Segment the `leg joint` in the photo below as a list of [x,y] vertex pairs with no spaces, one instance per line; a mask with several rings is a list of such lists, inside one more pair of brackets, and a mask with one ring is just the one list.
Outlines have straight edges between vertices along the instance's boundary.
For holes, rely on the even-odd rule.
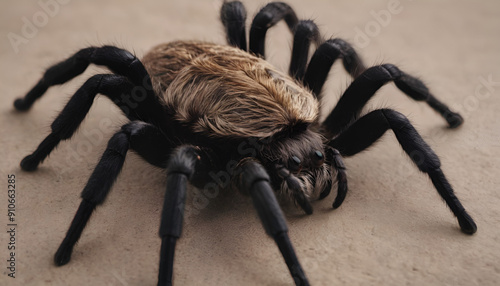
[[255,161],[249,160],[244,162],[242,166],[242,174],[243,174],[240,178],[240,183],[242,187],[241,189],[247,192],[251,190],[254,184],[261,181],[265,181],[269,182],[270,178],[267,172],[262,165]]
[[195,147],[187,145],[188,146],[182,146],[176,149],[172,154],[168,164],[167,170],[168,174],[174,174],[172,173],[182,174],[186,176],[186,177],[190,179],[194,173],[197,161],[201,159]]
[[441,164],[438,157],[427,143],[422,138],[412,125],[408,119],[402,114],[393,110],[387,109],[381,110],[390,127],[394,132],[398,141],[404,150],[415,164],[416,164],[420,171],[427,173],[440,168]]
[[400,69],[396,66],[392,64],[385,64],[381,65],[381,68],[385,69],[391,76],[393,80],[395,80],[401,77],[403,74]]
[[302,20],[296,25],[295,30],[295,35],[302,35],[300,36],[305,37],[309,40],[313,40],[317,43],[319,42],[320,38],[319,30],[316,24],[311,20]]

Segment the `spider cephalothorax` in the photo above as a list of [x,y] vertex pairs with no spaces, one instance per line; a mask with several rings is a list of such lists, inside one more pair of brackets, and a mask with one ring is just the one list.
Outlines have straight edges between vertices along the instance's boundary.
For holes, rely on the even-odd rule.
[[[276,242],[297,285],[309,285],[288,236],[286,223],[274,193],[283,194],[299,205],[308,215],[312,213],[311,200],[328,196],[336,180],[337,194],[332,206],[336,208],[342,204],[347,192],[346,170],[341,156],[351,156],[364,150],[391,128],[399,143],[420,170],[428,175],[435,187],[457,218],[462,231],[471,235],[478,228],[462,206],[440,168],[440,160],[401,113],[388,109],[380,109],[361,116],[361,109],[380,87],[390,81],[411,98],[425,102],[442,116],[452,128],[460,125],[464,119],[434,97],[422,82],[389,64],[366,68],[352,47],[341,39],[323,40],[314,22],[298,20],[293,10],[286,3],[274,2],[262,8],[254,18],[250,31],[248,50],[245,24],[246,13],[242,3],[236,2],[223,2],[221,16],[230,46],[193,41],[177,41],[155,47],[140,60],[127,51],[111,46],[85,48],[66,60],[48,69],[42,78],[24,98],[16,100],[14,104],[18,110],[26,110],[51,86],[63,83],[82,73],[90,63],[107,66],[114,73],[94,75],[77,91],[51,126],[52,131],[32,154],[20,161],[23,170],[34,170],[61,141],[71,137],[87,114],[97,93],[105,95],[121,109],[131,122],[123,126],[109,141],[108,146],[82,192],[82,201],[68,231],[55,256],[55,264],[60,265],[68,264],[73,249],[96,206],[103,203],[122,167],[128,150],[135,151],[150,164],[167,169],[167,188],[159,233],[162,240],[158,285],[171,285],[175,244],[181,234],[187,182],[201,188],[214,184],[224,188],[239,190],[251,196],[266,231]],[[266,30],[284,18],[295,37],[289,74],[283,73],[264,60],[264,46]],[[354,80],[326,119],[321,122],[319,116],[322,88],[332,64],[338,58]],[[131,94],[135,101],[126,106],[119,103],[122,94]],[[318,46],[308,63],[311,44]]]

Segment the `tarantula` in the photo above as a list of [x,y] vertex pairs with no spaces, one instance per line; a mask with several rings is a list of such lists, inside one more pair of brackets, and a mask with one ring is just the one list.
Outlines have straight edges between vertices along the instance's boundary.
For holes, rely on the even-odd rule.
[[[245,24],[246,12],[242,3],[236,1],[223,3],[220,15],[230,46],[192,41],[180,41],[158,45],[140,60],[130,52],[113,46],[91,47],[80,50],[69,58],[49,68],[24,98],[15,100],[14,106],[19,110],[27,110],[51,86],[64,83],[79,75],[92,63],[110,68],[112,74],[95,74],[77,90],[51,126],[52,131],[41,143],[36,150],[21,161],[22,170],[33,171],[60,142],[72,136],[88,112],[97,94],[103,94],[116,104],[131,121],[112,136],[100,160],[83,190],[81,203],[65,237],[55,255],[55,263],[60,266],[69,262],[73,248],[95,208],[103,203],[122,168],[128,150],[133,150],[151,164],[167,170],[167,185],[160,226],[161,247],[158,285],[172,285],[175,243],[181,235],[187,184],[202,188],[214,183],[225,188],[237,189],[250,196],[266,231],[277,243],[296,285],[309,284],[290,241],[285,220],[275,195],[275,191],[287,195],[308,214],[312,214],[311,199],[323,199],[330,193],[336,177],[337,193],[332,208],[341,206],[347,192],[346,169],[342,161],[342,156],[351,156],[364,150],[391,129],[404,150],[422,172],[426,173],[455,216],[464,234],[473,234],[477,227],[457,198],[440,168],[440,161],[403,114],[389,109],[378,109],[360,117],[360,112],[366,103],[383,84],[393,81],[400,90],[415,100],[424,101],[444,118],[452,129],[459,126],[464,119],[434,97],[421,81],[403,72],[394,65],[387,64],[366,68],[354,49],[343,39],[323,40],[314,22],[298,19],[291,7],[281,2],[268,3],[254,16],[249,34],[248,52]],[[284,19],[294,36],[289,76],[283,73],[264,60],[265,37],[267,29]],[[318,117],[323,86],[332,65],[336,59],[341,59],[346,70],[354,79],[328,117],[321,123]],[[227,183],[214,179],[215,172],[225,172],[230,178]],[[121,105],[120,96],[132,94],[133,104]],[[311,43],[317,47],[308,63],[308,54]]]

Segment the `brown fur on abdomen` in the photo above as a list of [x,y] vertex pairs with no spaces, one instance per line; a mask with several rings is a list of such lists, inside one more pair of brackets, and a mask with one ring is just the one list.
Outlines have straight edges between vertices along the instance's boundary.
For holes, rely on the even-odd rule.
[[267,137],[295,125],[305,123],[313,123],[318,115],[318,103],[312,94],[286,75],[277,70],[265,61],[236,48],[201,42],[174,42],[154,47],[142,60],[152,79],[154,89],[157,94],[162,96],[168,107],[173,110],[175,119],[189,127],[194,132],[213,137],[229,137],[233,138],[252,137]]

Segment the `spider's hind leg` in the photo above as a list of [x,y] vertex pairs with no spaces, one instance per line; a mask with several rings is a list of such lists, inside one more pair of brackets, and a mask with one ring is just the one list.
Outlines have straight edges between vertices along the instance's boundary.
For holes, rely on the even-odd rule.
[[358,77],[366,69],[361,59],[351,45],[347,42],[338,38],[334,38],[326,41],[320,45],[313,54],[309,63],[303,79],[304,85],[311,89],[313,93],[317,98],[321,98],[321,91],[325,83],[330,70],[334,62],[338,59],[342,59],[345,70],[354,78]]
[[265,6],[257,13],[252,22],[249,38],[249,51],[264,58],[265,56],[265,37],[268,29],[276,24],[283,19],[284,19],[291,31],[293,31],[298,22],[298,19],[293,9],[285,3],[281,2],[271,2]]
[[247,50],[246,31],[245,26],[246,16],[246,11],[244,5],[239,1],[234,1],[230,2],[224,2],[221,8],[220,15],[221,20],[226,30],[226,34],[228,43],[233,46],[238,47],[246,52]]
[[308,61],[309,50],[311,42],[317,46],[319,45],[322,40],[319,30],[317,26],[313,21],[309,20],[300,20],[294,29],[294,35],[291,59],[289,70],[289,75],[293,77],[299,81],[303,80],[306,71],[307,59]]
[[91,47],[82,49],[67,59],[47,69],[43,76],[35,86],[28,92],[24,98],[17,99],[14,103],[15,108],[22,111],[27,110],[31,107],[33,103],[45,93],[49,87],[64,83],[83,73],[91,63],[108,67],[114,73],[127,77],[134,85],[139,86],[149,84],[150,78],[141,62],[131,53],[125,50],[112,46],[105,46],[101,47]]
[[325,130],[332,136],[338,134],[358,118],[361,111],[370,98],[374,96],[375,92],[385,84],[392,80],[400,90],[413,99],[417,101],[424,101],[447,121],[450,128],[454,128],[459,126],[463,122],[463,118],[457,113],[451,111],[448,107],[433,96],[425,85],[419,80],[401,71],[395,66],[391,64],[386,64],[372,67],[366,70],[358,77],[353,82],[344,93],[333,110],[323,123]]

